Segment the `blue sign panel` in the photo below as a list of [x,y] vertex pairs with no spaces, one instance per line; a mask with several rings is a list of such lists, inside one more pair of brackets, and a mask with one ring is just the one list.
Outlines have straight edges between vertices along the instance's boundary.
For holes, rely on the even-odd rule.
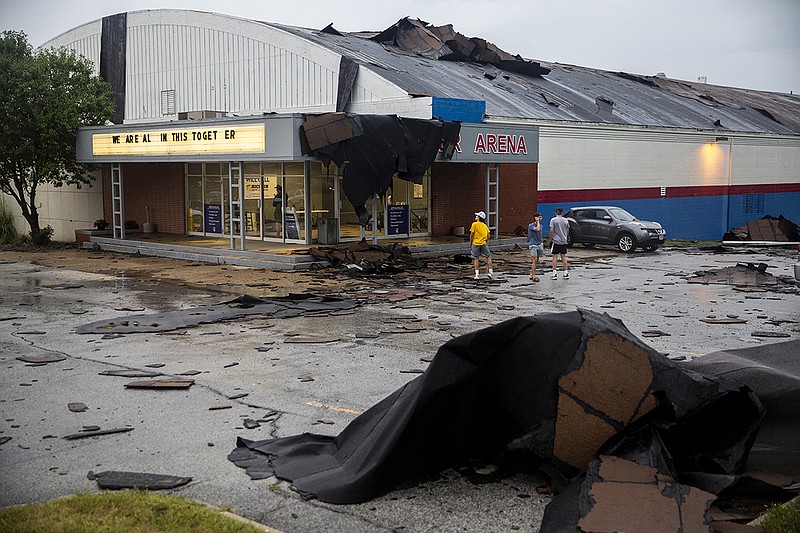
[[204,204],[204,226],[206,234],[207,233],[223,234],[222,225],[222,208],[221,204]]
[[388,216],[387,234],[390,235],[409,234],[409,205],[390,205],[387,212]]

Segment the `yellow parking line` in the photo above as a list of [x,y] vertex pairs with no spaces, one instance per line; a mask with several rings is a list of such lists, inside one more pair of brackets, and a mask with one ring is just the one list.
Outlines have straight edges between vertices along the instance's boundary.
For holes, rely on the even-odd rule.
[[358,415],[362,414],[362,412],[354,410],[322,403],[314,401],[306,402],[306,405],[324,408],[333,411],[343,412]]

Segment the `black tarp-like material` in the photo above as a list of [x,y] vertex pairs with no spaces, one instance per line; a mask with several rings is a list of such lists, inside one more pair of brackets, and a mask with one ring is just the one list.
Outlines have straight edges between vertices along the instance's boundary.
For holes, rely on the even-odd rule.
[[[300,494],[335,503],[360,503],[395,488],[473,459],[508,463],[508,459],[539,467],[565,495],[555,498],[541,531],[571,530],[581,520],[592,526],[619,502],[617,490],[607,490],[608,497],[593,498],[590,485],[581,492],[581,477],[586,471],[609,472],[621,480],[630,479],[629,489],[651,493],[653,508],[666,507],[681,528],[704,522],[715,490],[726,489],[743,470],[765,411],[750,387],[698,373],[666,358],[637,339],[620,322],[604,314],[583,310],[573,312],[520,317],[455,339],[441,346],[427,371],[356,418],[337,437],[307,434],[262,441],[240,439],[228,458],[257,480],[272,475],[290,481]],[[559,507],[560,498],[570,505]],[[596,505],[604,513],[591,512]]]
[[325,297],[318,297],[302,294],[294,294],[289,296],[264,299],[246,295],[237,296],[213,305],[201,306],[157,314],[141,315],[133,315],[96,321],[76,328],[77,334],[117,334],[140,333],[157,333],[193,327],[203,324],[233,320],[249,316],[261,315],[282,318],[289,318],[311,313],[333,312],[351,309],[357,306],[358,302]]
[[460,131],[460,123],[407,118],[402,118],[395,115],[349,115],[342,113],[329,113],[320,115],[308,115],[304,124],[300,129],[303,140],[310,153],[321,159],[326,166],[332,161],[343,170],[343,191],[354,207],[362,225],[366,226],[371,218],[365,207],[366,202],[375,195],[383,196],[391,185],[392,177],[396,173],[399,178],[416,183],[422,183],[424,173],[432,165],[440,151],[447,157],[451,157]]

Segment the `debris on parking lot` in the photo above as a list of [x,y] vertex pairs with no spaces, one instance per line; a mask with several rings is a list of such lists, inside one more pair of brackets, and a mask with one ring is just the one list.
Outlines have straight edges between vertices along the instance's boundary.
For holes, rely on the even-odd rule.
[[38,366],[45,365],[49,363],[58,362],[66,360],[66,356],[54,356],[48,355],[46,356],[17,356],[16,359],[24,362],[31,363],[31,366]]
[[90,471],[87,476],[88,479],[97,481],[99,488],[110,490],[130,489],[151,490],[161,490],[172,489],[186,484],[193,479],[190,477],[182,477],[167,475],[147,473],[120,471],[107,471],[96,473]]
[[751,242],[768,243],[777,243],[800,242],[800,233],[796,224],[782,215],[777,218],[767,215],[760,219],[752,220],[748,220],[745,226],[732,229],[723,235],[723,243],[735,244]]
[[67,435],[63,437],[66,440],[73,440],[105,435],[128,432],[133,431],[134,428],[130,427],[124,427],[120,428],[115,428],[103,430],[101,429],[86,431],[82,431],[78,433]]
[[68,409],[72,412],[85,412],[88,408],[88,407],[85,403],[79,402],[71,402],[73,403],[68,403]]
[[297,335],[295,336],[290,336],[285,339],[283,343],[311,344],[316,344],[338,342],[341,338],[337,336],[305,336]]
[[110,370],[106,371],[102,371],[98,373],[99,375],[112,376],[133,378],[144,377],[156,377],[162,375],[161,373],[155,372],[136,370]]
[[787,333],[783,332],[765,331],[756,331],[751,333],[751,336],[757,337],[772,338],[777,338],[790,337],[791,335]]
[[[712,519],[708,506],[721,503],[733,488],[752,487],[746,469],[749,456],[762,469],[800,479],[800,397],[800,363],[786,355],[800,351],[800,340],[777,350],[778,360],[747,366],[742,380],[731,381],[731,368],[701,367],[695,370],[665,357],[637,339],[617,319],[588,310],[516,318],[451,340],[440,347],[428,370],[360,415],[337,436],[307,434],[256,442],[240,437],[228,458],[257,480],[274,475],[289,482],[301,496],[333,503],[364,502],[403,484],[473,460],[525,469],[534,463],[560,493],[547,507],[541,532],[584,530],[625,530],[633,518],[662,531],[652,522],[665,515],[675,531],[708,528]],[[781,410],[764,432],[758,432],[766,411],[748,382],[753,379],[752,388]],[[770,485],[777,502],[790,499],[792,492]],[[768,458],[780,455],[780,468],[770,468]],[[785,379],[761,379],[774,369]],[[718,359],[738,369],[735,358],[722,356]],[[796,401],[782,402],[789,394]],[[640,502],[633,510],[629,501]]]
[[363,239],[358,243],[310,248],[309,252],[313,257],[321,261],[327,261],[331,267],[339,267],[350,276],[388,276],[406,270],[419,269],[425,267],[425,262],[412,256],[410,249],[406,246],[395,243],[389,246],[384,246],[369,244]]
[[164,313],[147,315],[135,315],[109,320],[102,320],[76,327],[76,334],[105,334],[109,332],[122,333],[155,333],[197,326],[203,324],[234,320],[250,316],[269,316],[279,318],[287,318],[321,312],[351,309],[359,305],[356,301],[325,297],[293,294],[282,298],[263,299],[246,295],[228,298],[218,304],[202,306]]
[[185,389],[190,387],[195,381],[191,379],[171,378],[156,380],[147,380],[131,382],[125,384],[125,388],[142,389]]
[[742,324],[747,323],[747,320],[739,318],[732,317],[720,318],[707,317],[699,319],[702,322],[712,324]]
[[651,338],[655,337],[670,336],[670,334],[656,329],[652,329],[650,330],[643,330],[641,333],[642,336]]
[[695,272],[691,277],[687,278],[687,283],[706,284],[725,284],[733,286],[738,290],[758,289],[779,292],[796,293],[797,289],[792,278],[774,276],[767,271],[769,264],[761,263],[742,262],[732,266],[715,269]]

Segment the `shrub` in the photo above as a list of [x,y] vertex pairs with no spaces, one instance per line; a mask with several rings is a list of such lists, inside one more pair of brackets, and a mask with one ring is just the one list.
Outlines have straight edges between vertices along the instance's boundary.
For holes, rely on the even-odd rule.
[[14,241],[16,237],[16,230],[14,226],[14,221],[12,213],[7,209],[4,199],[0,197],[0,244],[8,244]]
[[30,239],[31,243],[35,246],[45,246],[50,245],[54,231],[52,227],[48,225],[44,228],[41,228],[37,231],[31,232]]

